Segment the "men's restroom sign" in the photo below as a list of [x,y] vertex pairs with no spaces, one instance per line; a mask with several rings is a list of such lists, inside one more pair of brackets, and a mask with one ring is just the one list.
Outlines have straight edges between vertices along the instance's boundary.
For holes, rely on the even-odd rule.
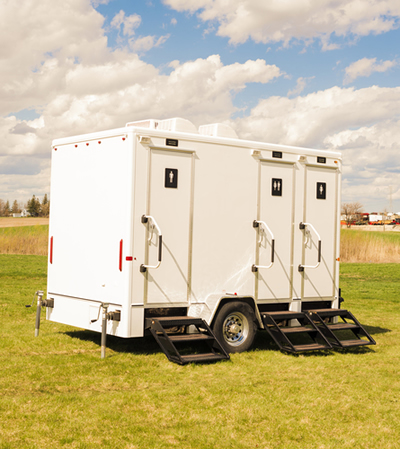
[[178,186],[178,169],[166,168],[165,171],[165,187],[168,188],[177,188]]
[[318,182],[317,183],[317,199],[321,199],[325,200],[326,198],[326,183]]
[[272,183],[271,190],[272,196],[282,196],[282,179],[274,178],[272,178]]

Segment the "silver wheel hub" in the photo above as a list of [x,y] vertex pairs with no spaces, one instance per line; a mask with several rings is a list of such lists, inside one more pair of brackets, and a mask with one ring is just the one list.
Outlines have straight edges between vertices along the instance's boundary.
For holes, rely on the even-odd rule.
[[249,323],[246,317],[242,313],[238,312],[233,312],[226,317],[223,324],[223,335],[224,339],[229,345],[234,346],[238,346],[244,343],[248,337],[249,331]]

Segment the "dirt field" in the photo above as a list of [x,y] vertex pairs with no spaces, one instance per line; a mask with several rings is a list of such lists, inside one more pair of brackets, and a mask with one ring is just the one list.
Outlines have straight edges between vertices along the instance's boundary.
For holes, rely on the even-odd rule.
[[0,220],[0,228],[5,227],[16,227],[23,226],[44,225],[48,225],[49,223],[49,218],[41,218],[25,217],[17,218],[5,217],[1,217]]

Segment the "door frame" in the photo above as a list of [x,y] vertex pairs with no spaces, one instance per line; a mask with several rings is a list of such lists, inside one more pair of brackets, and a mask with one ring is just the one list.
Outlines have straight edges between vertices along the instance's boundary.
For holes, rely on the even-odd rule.
[[[305,270],[301,275],[301,300],[310,301],[329,299],[330,301],[334,297],[338,287],[338,270],[337,263],[340,251],[339,242],[341,241],[338,238],[340,231],[340,226],[338,226],[338,217],[340,205],[339,203],[340,197],[339,187],[340,183],[340,170],[338,166],[324,165],[318,164],[306,163],[304,169],[304,181],[303,208],[302,221],[303,223],[307,221],[307,193],[308,171],[309,168],[316,168],[329,172],[335,172],[334,189],[334,203],[332,206],[334,213],[334,223],[333,242],[329,239],[333,246],[333,254],[334,258],[333,265],[333,274],[332,291],[329,296],[313,297],[305,296],[305,275],[307,268]],[[301,239],[302,243],[301,264],[304,265],[306,256],[305,247],[305,236],[303,235]]]
[[[187,299],[185,303],[173,303],[173,307],[181,307],[179,306],[189,307],[192,300],[192,291],[191,287],[192,281],[192,262],[193,240],[193,222],[194,200],[194,181],[195,167],[196,151],[194,150],[172,147],[168,147],[160,145],[148,145],[147,181],[146,194],[146,210],[145,215],[150,215],[151,199],[152,161],[153,155],[153,151],[159,151],[167,153],[187,154],[191,155],[190,174],[189,219],[188,245],[187,286],[187,291],[186,295]],[[143,296],[145,309],[147,306],[158,307],[158,303],[148,303],[148,275],[149,271],[147,270],[144,274],[144,287]],[[145,264],[148,264],[149,258],[149,245],[145,244],[145,254],[144,256]],[[149,230],[146,226],[145,237],[145,242],[147,242],[149,237]],[[166,304],[160,304],[160,306],[165,305]]]
[[[290,217],[291,222],[290,226],[291,230],[290,235],[290,269],[289,294],[287,298],[278,298],[278,301],[273,298],[261,298],[262,303],[275,302],[280,302],[284,303],[291,302],[293,298],[293,294],[294,272],[293,268],[294,252],[294,243],[295,229],[294,227],[296,203],[296,161],[285,160],[274,158],[260,158],[258,166],[257,216],[257,220],[261,220],[261,186],[262,164],[265,163],[274,164],[278,166],[291,166],[292,170],[292,189],[290,193],[291,201],[291,213]],[[259,273],[258,270],[255,274],[255,298],[258,304],[260,302],[259,293]],[[256,240],[255,263],[258,266],[260,259],[260,254],[258,242],[259,236],[259,232],[256,233]]]

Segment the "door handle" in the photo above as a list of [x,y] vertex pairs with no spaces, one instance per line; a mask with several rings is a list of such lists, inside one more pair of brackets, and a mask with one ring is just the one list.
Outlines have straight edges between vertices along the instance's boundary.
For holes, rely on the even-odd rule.
[[158,234],[158,264],[153,266],[151,265],[140,264],[140,272],[144,273],[145,272],[149,269],[156,269],[161,265],[162,259],[162,234],[160,228],[157,223],[153,216],[148,215],[144,215],[140,218],[143,224],[149,223],[149,226],[151,226],[151,232],[150,236],[148,240],[151,241],[153,233],[155,228]]
[[318,255],[317,264],[313,266],[311,265],[304,265],[300,264],[298,268],[299,273],[300,272],[304,271],[304,268],[308,268],[313,269],[317,268],[320,264],[321,260],[322,247],[322,243],[321,238],[319,234],[311,223],[305,223],[301,222],[299,226],[300,230],[304,230],[308,227],[311,228],[317,237],[318,239]]
[[[259,268],[263,269],[267,269],[271,268],[274,263],[275,245],[275,241],[274,236],[272,232],[266,223],[263,221],[254,220],[253,223],[253,227],[255,228],[259,228],[259,233],[264,232],[264,228],[270,235],[271,239],[271,260],[270,264],[266,266],[252,264],[252,272],[257,272]],[[259,240],[259,244],[261,244],[262,239],[262,235],[261,235]]]

